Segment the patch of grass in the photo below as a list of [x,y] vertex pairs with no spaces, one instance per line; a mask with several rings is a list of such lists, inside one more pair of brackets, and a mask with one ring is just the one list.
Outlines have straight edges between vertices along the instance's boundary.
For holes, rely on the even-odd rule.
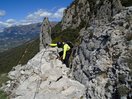
[[120,85],[117,89],[118,93],[120,96],[124,96],[128,94],[130,90],[124,85]]
[[66,29],[62,31],[59,32],[58,35],[56,35],[53,39],[53,43],[55,43],[59,41],[72,41],[70,42],[75,43],[77,38],[79,37],[79,30],[77,29],[68,29],[70,28]]
[[128,7],[128,6],[132,6],[132,0],[121,0],[122,5]]
[[23,65],[27,63],[30,58],[31,60],[32,56],[33,58],[35,54],[36,55],[38,51],[39,53],[39,40],[37,39],[28,44],[26,49],[25,50],[24,56],[22,57],[21,58],[19,62],[19,64],[22,64]]
[[7,95],[6,96],[6,92],[5,94],[4,92],[0,90],[0,99],[9,99]]
[[125,75],[121,74],[120,74],[118,78],[119,79],[119,83],[124,84],[125,82]]
[[59,36],[61,31],[62,25],[61,27],[61,22],[59,22],[59,23],[55,25],[52,29],[52,33],[51,37],[54,38],[58,36],[58,34]]
[[1,74],[0,77],[0,87],[3,86],[1,85],[10,79],[7,77],[7,73],[3,74]]
[[126,39],[127,41],[131,41],[132,39],[132,33],[127,33],[126,35]]
[[5,73],[9,72],[12,68],[12,67],[17,65],[19,60],[20,60],[21,57],[24,52],[24,51],[26,47],[26,45],[22,45],[24,46],[20,46],[16,48],[14,48],[10,50],[6,51],[2,53],[0,53],[0,73]]
[[62,27],[60,21],[56,26],[52,28],[52,35],[51,36],[54,43],[60,41],[70,41],[74,43],[77,38],[78,38],[80,29],[83,27],[84,27],[85,22],[84,24],[83,21],[77,29],[74,29],[68,28],[62,31]]

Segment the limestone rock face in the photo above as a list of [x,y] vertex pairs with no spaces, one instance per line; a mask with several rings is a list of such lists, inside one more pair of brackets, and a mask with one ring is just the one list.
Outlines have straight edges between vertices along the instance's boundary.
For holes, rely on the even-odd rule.
[[86,24],[90,25],[94,23],[95,24],[99,23],[102,24],[107,23],[110,19],[111,21],[111,17],[118,13],[122,8],[122,6],[120,2],[120,0],[76,0],[65,10],[64,15],[62,21],[62,30],[69,28],[74,28],[74,29],[78,27],[82,27],[86,25]]
[[80,34],[82,34],[81,44],[78,47],[76,51],[75,57],[72,64],[73,68],[73,72],[74,78],[84,84],[87,88],[87,98],[90,99],[125,99],[129,98],[128,99],[132,97],[131,89],[132,73],[132,21],[132,7],[129,7],[124,9],[119,13],[112,17],[111,18],[112,21],[109,23],[99,25],[97,24],[90,24],[92,25],[82,30],[81,29]]
[[41,27],[40,40],[40,50],[44,48],[46,48],[47,45],[51,43],[51,26],[49,21],[47,17],[45,18],[44,19]]
[[69,70],[60,60],[56,59],[58,54],[57,53],[57,49],[55,48],[49,48],[47,49],[43,49],[33,58],[25,65],[21,66],[21,65],[14,67],[12,71],[10,72],[9,73],[9,77],[11,80],[7,82],[5,86],[4,85],[2,89],[10,96],[10,99],[86,99],[85,94],[85,86],[80,83],[69,78],[68,75],[70,71]]

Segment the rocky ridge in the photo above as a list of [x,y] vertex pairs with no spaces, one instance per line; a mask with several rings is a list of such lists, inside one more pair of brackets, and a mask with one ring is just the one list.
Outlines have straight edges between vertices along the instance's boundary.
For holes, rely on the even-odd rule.
[[23,66],[19,65],[15,67],[14,67],[12,71],[8,73],[11,80],[7,82],[5,86],[2,87],[6,93],[8,93],[10,99],[86,99],[85,96],[85,86],[80,83],[69,78],[68,75],[70,71],[69,71],[70,69],[65,66],[60,60],[56,59],[58,54],[57,53],[57,49],[55,48],[49,48],[47,49],[43,49],[33,58],[25,65]]

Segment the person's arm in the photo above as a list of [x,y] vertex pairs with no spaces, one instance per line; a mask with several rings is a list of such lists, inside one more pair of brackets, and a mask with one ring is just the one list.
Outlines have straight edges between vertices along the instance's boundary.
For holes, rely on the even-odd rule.
[[63,60],[64,60],[66,56],[66,52],[68,47],[66,43],[64,46],[63,55]]
[[58,45],[56,44],[48,44],[52,47],[56,47]]

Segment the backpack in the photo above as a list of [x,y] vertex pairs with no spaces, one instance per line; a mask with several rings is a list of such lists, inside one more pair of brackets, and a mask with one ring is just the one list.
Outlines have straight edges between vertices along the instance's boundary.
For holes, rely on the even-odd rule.
[[64,42],[67,44],[72,48],[74,47],[72,42],[68,41]]

